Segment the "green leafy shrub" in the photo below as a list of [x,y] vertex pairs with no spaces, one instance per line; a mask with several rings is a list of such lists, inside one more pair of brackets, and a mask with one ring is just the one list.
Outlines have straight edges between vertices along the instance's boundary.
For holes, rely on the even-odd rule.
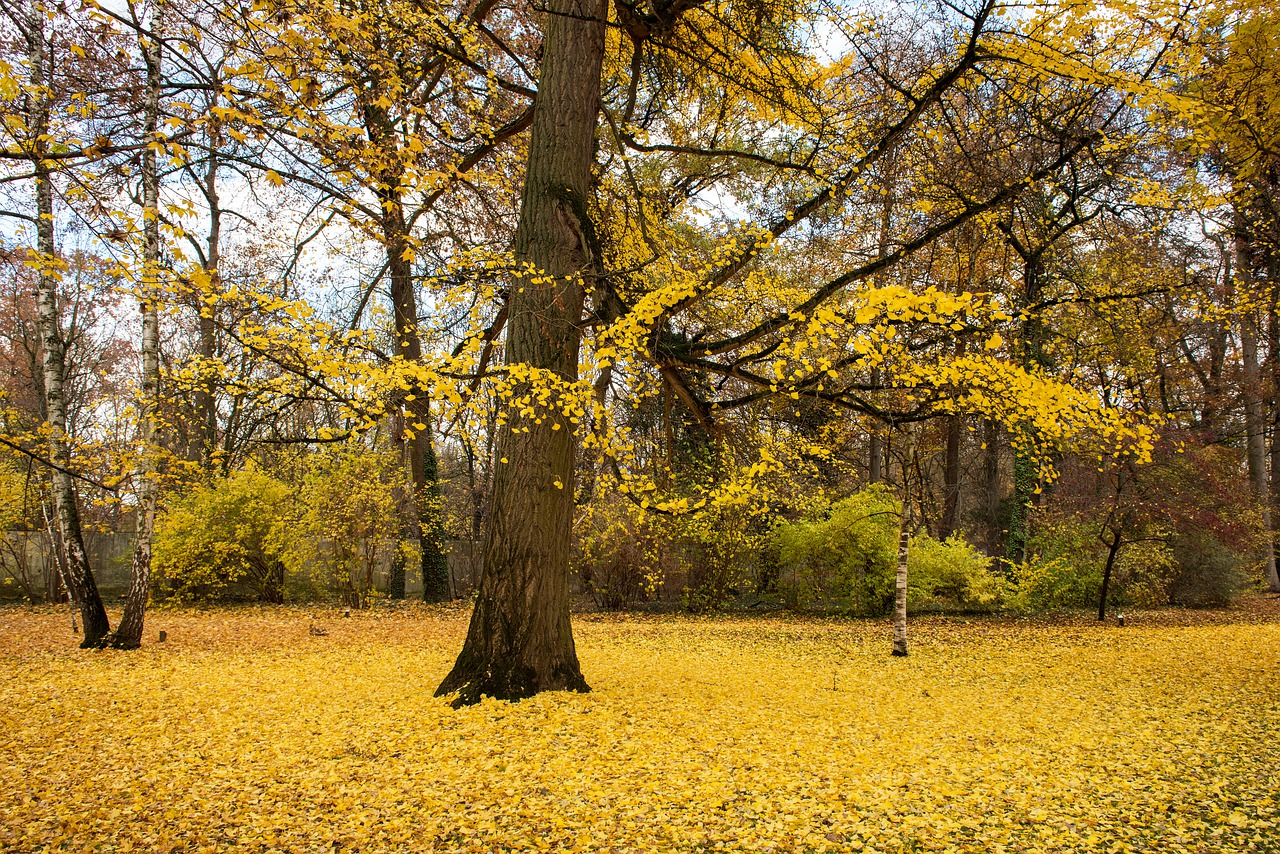
[[1103,565],[1099,559],[1099,551],[1104,548],[1098,539],[1096,525],[1073,516],[1054,517],[1037,516],[1027,541],[1027,560],[1010,568],[1011,586],[1008,602],[1016,610],[1027,613],[1088,607],[1096,603],[1102,579]]
[[935,609],[987,611],[1001,608],[1008,592],[1008,582],[991,570],[992,560],[957,535],[941,542],[927,535],[919,535],[911,539],[908,561],[908,607],[915,610]]
[[886,488],[877,485],[832,505],[824,518],[781,525],[774,532],[779,565],[778,584],[789,606],[797,608],[834,608],[852,613],[877,615],[887,613],[893,590],[893,563],[895,559],[900,504]]
[[284,483],[252,467],[198,487],[171,504],[157,518],[153,542],[153,570],[157,591],[178,599],[255,598],[267,602],[283,602],[285,565],[290,527],[287,518],[290,490]]
[[[832,505],[823,518],[779,525],[774,532],[773,547],[778,564],[778,587],[791,607],[833,609],[859,615],[882,615],[891,611],[895,581],[900,504],[886,487],[876,485]],[[924,533],[911,538],[908,560],[908,600],[910,608],[988,610],[1001,606],[1005,590],[1004,581],[990,571],[990,560],[958,537],[941,542]]]

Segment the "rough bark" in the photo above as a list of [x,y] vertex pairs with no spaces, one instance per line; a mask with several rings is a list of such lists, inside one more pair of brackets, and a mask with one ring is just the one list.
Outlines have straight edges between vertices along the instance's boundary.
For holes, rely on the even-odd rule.
[[[158,202],[159,182],[156,151],[149,147],[142,154],[144,246],[144,267],[140,283],[140,307],[142,323],[140,348],[141,364],[139,414],[138,457],[134,473],[137,500],[134,549],[131,561],[130,585],[121,619],[109,642],[114,648],[131,649],[140,647],[150,587],[152,544],[157,498],[155,455],[155,439],[159,400],[158,312],[160,260],[160,239]],[[153,22],[153,32],[144,45],[143,52],[147,70],[147,82],[144,107],[144,133],[147,140],[157,140],[161,76],[161,45],[158,22]]]
[[110,626],[89,564],[84,544],[74,482],[69,472],[71,463],[64,392],[65,344],[59,322],[58,293],[60,274],[54,231],[52,174],[44,157],[48,150],[51,104],[45,75],[48,66],[42,5],[31,1],[26,8],[24,35],[27,44],[32,87],[26,99],[28,129],[34,142],[32,164],[37,206],[37,259],[39,272],[36,278],[39,335],[41,342],[45,408],[49,427],[47,444],[56,517],[66,561],[66,586],[81,615],[84,633],[81,647],[97,647],[109,633]]
[[[559,411],[541,412],[541,419],[521,419],[498,435],[490,516],[484,544],[482,578],[467,637],[454,668],[437,689],[437,695],[456,694],[454,705],[475,703],[483,696],[515,700],[546,690],[590,690],[580,671],[569,620],[569,558],[575,451],[572,426]],[[554,0],[544,21],[543,58],[515,247],[517,263],[527,262],[545,275],[525,276],[513,283],[506,343],[506,361],[549,370],[565,380],[576,380],[583,304],[597,260],[586,203],[591,189],[591,171],[605,33],[605,0]]]

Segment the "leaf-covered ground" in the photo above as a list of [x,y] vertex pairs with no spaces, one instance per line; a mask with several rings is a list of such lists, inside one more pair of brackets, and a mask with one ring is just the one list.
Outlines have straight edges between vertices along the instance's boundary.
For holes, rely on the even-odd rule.
[[354,614],[286,609],[156,613],[149,619],[148,638],[163,627],[170,640],[131,653],[75,651],[66,612],[0,609],[0,850],[199,851],[1002,851],[1280,851],[1280,602],[1258,600],[1244,613],[1141,615],[1124,628],[1080,622],[916,620],[909,659],[890,658],[886,624],[789,618],[582,617],[575,621],[579,650],[591,695],[548,694],[516,705],[491,702],[456,712],[430,695],[462,642],[466,613],[419,607]]

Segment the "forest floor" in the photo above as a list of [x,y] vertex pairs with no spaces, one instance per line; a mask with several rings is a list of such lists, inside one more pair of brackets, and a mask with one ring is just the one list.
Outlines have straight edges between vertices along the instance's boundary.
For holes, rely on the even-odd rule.
[[0,608],[0,851],[773,851],[1280,852],[1280,600],[1257,598],[1229,611],[1164,611],[1129,614],[1125,628],[1081,618],[1047,620],[924,618],[911,623],[912,655],[891,659],[887,623],[794,617],[578,616],[574,628],[590,695],[547,694],[516,704],[489,702],[457,711],[431,695],[460,647],[468,613],[458,608],[412,605],[361,612],[289,607],[159,611],[148,616],[147,643],[137,652],[79,652],[66,610]]

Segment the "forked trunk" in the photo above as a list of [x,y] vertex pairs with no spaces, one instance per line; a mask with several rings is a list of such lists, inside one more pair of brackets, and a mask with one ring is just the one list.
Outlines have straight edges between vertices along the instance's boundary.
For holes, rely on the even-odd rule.
[[32,1],[27,9],[24,31],[30,63],[31,92],[27,94],[27,124],[36,142],[32,160],[37,207],[36,285],[44,399],[49,429],[47,442],[56,519],[66,561],[65,585],[80,612],[84,632],[81,647],[98,647],[111,629],[87,559],[71,468],[70,449],[66,434],[67,410],[64,396],[65,344],[59,324],[58,293],[61,266],[55,250],[52,177],[47,158],[51,108],[45,75],[48,67],[44,30],[44,8]]
[[[483,696],[516,700],[546,690],[590,690],[581,674],[570,626],[568,580],[575,449],[572,423],[552,405],[532,418],[516,418],[498,437],[489,524],[484,543],[482,578],[466,641],[454,667],[436,691],[438,696],[456,693],[454,706],[475,703]],[[527,263],[536,271],[512,282],[506,353],[508,363],[549,370],[564,381],[576,381],[582,307],[598,259],[587,209],[604,43],[605,0],[554,0],[544,23],[544,51],[515,249],[517,263]]]
[[1097,619],[1105,622],[1110,585],[1118,552],[1122,542],[1122,536],[1118,531],[1112,530],[1112,539],[1108,546],[1108,552],[1099,594],[1098,615]]

